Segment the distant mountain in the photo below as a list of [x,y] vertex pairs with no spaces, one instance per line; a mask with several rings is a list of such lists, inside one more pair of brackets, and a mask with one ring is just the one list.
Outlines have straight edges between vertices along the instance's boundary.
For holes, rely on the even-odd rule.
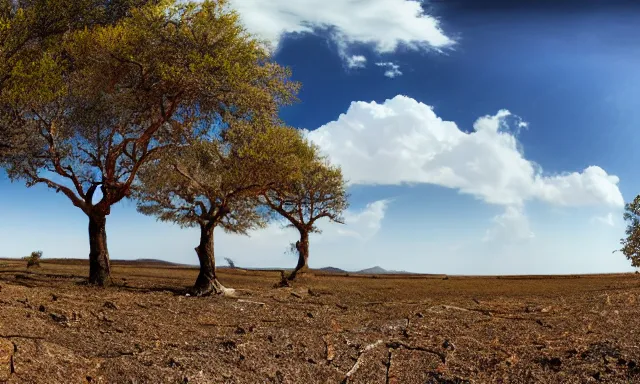
[[179,265],[176,263],[163,260],[155,259],[146,259],[142,258],[144,259],[139,259],[131,260],[132,262],[143,263],[166,264],[164,265]]
[[171,262],[163,260],[155,259],[144,259],[122,260],[115,259],[111,262],[116,264],[143,265],[165,266],[176,267],[184,267],[188,265]]
[[387,270],[379,266],[375,266],[370,268],[352,272],[344,270],[339,268],[329,266],[327,267],[317,269],[317,271],[325,272],[330,273],[343,273],[366,274],[409,274],[409,272],[403,271]]
[[387,270],[379,266],[375,266],[370,268],[364,269],[353,273],[362,274],[406,274],[410,272],[403,271]]

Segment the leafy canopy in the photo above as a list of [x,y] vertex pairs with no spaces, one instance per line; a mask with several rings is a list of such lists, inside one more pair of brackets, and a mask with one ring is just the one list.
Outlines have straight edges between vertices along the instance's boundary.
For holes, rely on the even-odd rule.
[[[132,7],[146,3],[148,0],[0,0],[0,96],[0,152],[24,149],[25,137],[19,129],[19,114],[4,100],[8,93],[23,92],[26,88],[20,85],[20,78],[29,70],[40,67],[39,63],[44,59],[51,48],[61,44],[64,34],[74,30],[78,30],[94,26],[111,24],[126,16]],[[11,81],[17,76],[17,81]]]
[[140,173],[140,183],[136,189],[135,195],[139,202],[138,209],[141,213],[156,216],[159,220],[174,222],[184,227],[200,225],[214,227],[220,225],[227,231],[246,234],[248,230],[263,227],[268,218],[260,207],[259,195],[275,185],[285,184],[301,176],[299,157],[310,149],[296,129],[279,125],[257,126],[251,122],[243,122],[226,129],[215,139],[196,141],[188,145],[167,151],[157,160],[148,164]]
[[242,28],[237,14],[229,9],[226,0],[191,2],[161,0],[133,9],[115,23],[64,32],[61,44],[49,46],[35,59],[20,61],[13,69],[10,83],[2,92],[0,102],[16,119],[17,123],[3,128],[24,133],[25,147],[2,157],[10,178],[25,180],[29,187],[40,182],[65,195],[87,214],[108,215],[111,206],[129,195],[139,169],[160,151],[211,134],[222,121],[226,124],[274,124],[279,107],[294,101],[298,84],[289,80],[289,70],[274,63],[261,42],[250,35]]
[[301,172],[298,177],[285,184],[278,185],[266,191],[262,196],[263,201],[275,212],[279,214],[289,221],[289,226],[296,228],[302,233],[320,232],[315,224],[319,219],[326,218],[333,222],[344,223],[342,212],[348,208],[348,195],[346,191],[346,185],[340,167],[331,165],[327,159],[321,155],[315,146],[311,146],[309,152],[301,160]]
[[622,239],[621,242],[622,247],[620,250],[631,262],[633,267],[640,268],[640,194],[630,203],[626,204],[625,209],[624,218],[627,223],[627,227],[625,232],[627,237]]

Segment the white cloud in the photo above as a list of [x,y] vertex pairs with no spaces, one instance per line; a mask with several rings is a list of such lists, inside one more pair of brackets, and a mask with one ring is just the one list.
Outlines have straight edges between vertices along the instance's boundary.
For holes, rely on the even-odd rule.
[[488,203],[509,206],[519,206],[528,200],[537,200],[560,206],[602,205],[620,208],[625,203],[618,187],[619,179],[593,164],[580,172],[546,175],[537,164],[525,158],[515,133],[510,129],[510,121],[519,129],[527,124],[505,109],[492,116],[483,116],[476,120],[470,133],[460,130],[454,122],[443,120],[434,113],[433,108],[408,97],[399,95],[380,104],[373,102],[353,102],[346,113],[317,129],[308,133],[308,137],[314,142],[337,164],[341,166],[346,177],[352,184],[389,185],[408,183],[427,183],[455,189],[463,193],[472,195]]
[[591,219],[592,224],[593,223],[598,223],[613,227],[615,224],[614,217],[612,212],[609,212],[607,215],[603,216],[596,216]]
[[371,44],[377,53],[389,53],[395,51],[400,44],[412,49],[419,50],[434,49],[438,50],[451,45],[455,42],[444,34],[437,19],[424,13],[420,1],[414,0],[318,0],[293,1],[289,0],[231,0],[231,6],[238,11],[244,24],[249,31],[268,41],[277,48],[282,37],[288,33],[315,33],[320,30],[329,30],[331,39],[337,44],[344,58],[348,57],[345,53],[352,44]]
[[359,55],[354,55],[348,58],[346,63],[348,68],[364,68],[366,65],[367,60],[365,56]]
[[379,66],[387,68],[384,74],[385,76],[390,78],[394,78],[403,74],[399,69],[400,68],[397,64],[390,62],[379,62],[375,65]]
[[359,212],[355,212],[347,210],[344,215],[345,223],[344,229],[338,226],[332,226],[336,235],[353,237],[362,240],[366,240],[372,238],[380,229],[387,208],[389,204],[389,200],[380,200],[375,202],[368,204],[365,209]]
[[536,235],[531,231],[529,221],[521,207],[507,206],[504,213],[493,218],[493,226],[489,229],[487,231],[483,239],[484,242],[495,241],[504,244],[504,243],[522,241],[533,239]]

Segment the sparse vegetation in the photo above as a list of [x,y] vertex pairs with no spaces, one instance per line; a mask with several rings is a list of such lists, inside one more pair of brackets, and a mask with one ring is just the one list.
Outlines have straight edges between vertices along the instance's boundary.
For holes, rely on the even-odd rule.
[[36,267],[40,267],[40,260],[44,252],[40,251],[34,251],[28,256],[24,258],[27,262],[27,268]]
[[[58,40],[49,44],[45,40],[34,47],[40,54],[14,65],[10,81],[3,85],[0,102],[8,119],[2,120],[2,131],[21,138],[23,144],[16,150],[3,152],[2,162],[11,180],[24,180],[27,186],[42,184],[64,195],[88,216],[90,245],[90,283],[100,285],[109,284],[110,266],[106,232],[106,219],[113,205],[130,196],[140,168],[162,150],[208,134],[222,126],[250,122],[254,125],[276,122],[278,108],[294,100],[298,84],[289,80],[289,71],[273,62],[263,44],[244,31],[235,12],[230,11],[225,0],[190,2],[164,0],[150,2],[130,11],[126,17],[106,25],[87,25],[80,29],[63,29]],[[36,12],[51,12],[47,7],[36,8]],[[87,12],[98,10],[92,2]]]
[[[475,277],[404,275],[378,267],[350,273],[328,267],[321,278],[299,279],[309,268],[310,234],[320,233],[319,220],[342,224],[349,205],[346,182],[341,171],[296,129],[285,125],[278,115],[282,107],[295,102],[299,86],[288,69],[276,63],[264,43],[248,33],[227,0],[0,0],[0,165],[12,181],[22,181],[29,187],[41,184],[65,196],[88,217],[89,262],[41,262],[42,250],[18,260],[0,262],[2,299],[0,303],[0,382],[214,382],[415,382],[464,383],[474,382],[535,382],[640,381],[638,301],[640,297],[637,276],[505,277]],[[198,269],[149,259],[112,264],[107,243],[107,219],[113,206],[127,198],[136,199],[138,212],[181,226],[199,228]],[[214,232],[218,228],[244,236],[275,221],[285,222],[300,235],[290,249],[298,258],[293,272],[239,270],[232,258],[224,257],[230,268],[216,271]],[[619,250],[640,269],[640,195],[625,208],[626,234]],[[219,280],[239,288],[242,296],[216,300],[190,300],[185,297],[234,293]],[[105,286],[115,282],[116,289],[87,288],[78,274],[87,272],[90,286]]]

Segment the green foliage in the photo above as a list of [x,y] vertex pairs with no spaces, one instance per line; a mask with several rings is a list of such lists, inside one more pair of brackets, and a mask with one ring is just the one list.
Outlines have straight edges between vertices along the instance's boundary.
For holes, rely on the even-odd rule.
[[220,135],[210,141],[196,141],[184,146],[165,151],[160,157],[140,171],[140,182],[133,194],[139,200],[138,209],[143,214],[156,216],[159,220],[174,222],[184,227],[195,226],[220,226],[230,232],[245,234],[250,230],[265,226],[267,219],[258,196],[266,190],[296,177],[299,172],[298,154],[307,150],[308,146],[297,131],[289,127],[278,125],[259,126],[247,123],[238,123],[222,131]]
[[[278,122],[278,107],[295,101],[298,84],[289,80],[289,70],[274,63],[261,42],[250,35],[240,25],[237,14],[230,10],[226,0],[191,2],[174,0],[144,1],[122,0],[109,5],[107,14],[96,18],[103,22],[90,23],[83,28],[67,28],[54,43],[37,45],[32,57],[27,55],[10,66],[11,76],[0,96],[0,105],[12,119],[0,119],[0,129],[21,137],[22,147],[2,156],[2,161],[11,180],[25,180],[28,186],[41,183],[65,195],[87,214],[109,215],[111,206],[129,195],[140,168],[162,152],[212,134],[212,127],[253,124],[271,125]],[[202,147],[203,161],[219,149]],[[95,0],[83,0],[82,4],[90,10],[101,2]],[[3,30],[13,28],[14,23],[1,23]],[[191,153],[181,154],[179,150],[176,156],[196,157]],[[55,179],[48,177],[52,173],[58,174]],[[141,5],[130,10],[129,5]]]
[[27,262],[27,268],[36,267],[40,267],[40,260],[42,256],[42,251],[35,251],[31,253],[31,255],[24,258]]
[[[317,220],[325,218],[338,223],[343,223],[342,213],[348,208],[348,195],[346,191],[346,185],[340,168],[330,164],[326,158],[320,155],[317,148],[310,146],[310,150],[299,158],[300,173],[286,183],[271,188],[262,195],[262,199],[269,208],[289,221],[291,227],[298,229],[301,233],[320,232],[315,225]],[[297,250],[296,244],[291,244],[291,252]]]
[[20,152],[31,146],[27,135],[21,130],[21,110],[16,109],[13,103],[22,95],[37,94],[56,92],[59,87],[51,87],[50,81],[59,81],[60,73],[53,58],[67,33],[92,26],[112,23],[126,16],[131,6],[142,4],[145,0],[0,0],[0,161],[3,154],[9,151]]
[[632,266],[637,268],[640,267],[640,194],[630,203],[626,204],[625,208],[624,219],[627,223],[626,234],[626,238],[621,239],[622,248],[620,250],[631,262]]

